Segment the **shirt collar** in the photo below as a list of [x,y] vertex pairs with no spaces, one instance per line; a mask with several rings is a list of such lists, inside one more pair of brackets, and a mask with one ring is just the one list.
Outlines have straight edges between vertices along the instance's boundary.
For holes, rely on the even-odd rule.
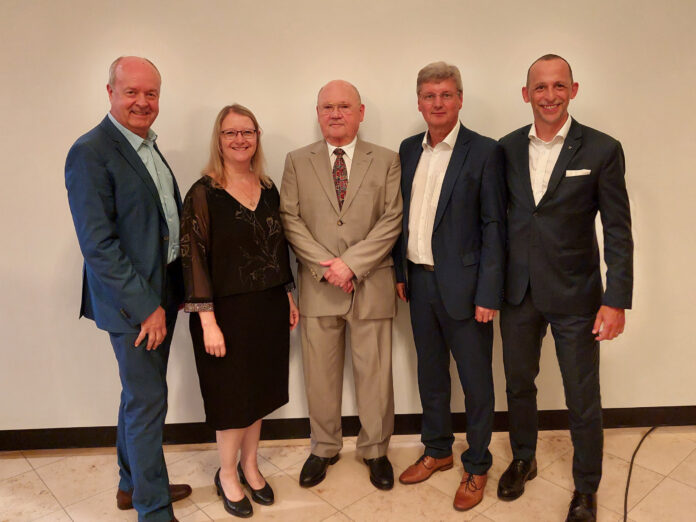
[[[444,139],[441,143],[445,144],[451,149],[453,149],[455,145],[461,125],[459,121],[450,132]],[[428,148],[431,150],[434,148],[430,146],[428,138],[429,138],[429,130],[424,135],[422,145],[424,149]]]
[[134,149],[137,151],[143,143],[153,146],[157,138],[157,134],[152,129],[148,129],[148,135],[145,139],[129,130],[116,120],[110,112],[107,115],[111,121],[124,136]]
[[555,141],[560,137],[563,142],[567,136],[573,118],[569,115],[566,121],[553,138],[547,142],[546,142],[537,136],[535,125],[533,122],[531,126],[528,135],[531,140],[535,140],[539,142],[546,143],[551,143]]
[[342,146],[335,146],[331,144],[327,141],[326,143],[328,148],[329,157],[331,158],[335,149],[340,148],[345,152],[344,156],[348,158],[351,162],[353,156],[357,141],[357,135],[349,144]]

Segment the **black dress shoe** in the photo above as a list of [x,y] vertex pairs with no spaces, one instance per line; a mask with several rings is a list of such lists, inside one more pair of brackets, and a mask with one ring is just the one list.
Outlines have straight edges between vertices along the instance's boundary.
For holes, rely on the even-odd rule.
[[325,477],[328,466],[336,463],[340,456],[337,454],[332,457],[320,457],[313,454],[310,454],[303,466],[302,470],[301,470],[299,482],[302,487],[311,487],[321,482]]
[[575,491],[570,505],[566,522],[596,522],[597,503],[596,494],[585,494]]
[[231,515],[243,518],[251,517],[253,513],[253,509],[251,503],[245,495],[240,501],[232,501],[227,498],[224,492],[224,490],[220,481],[220,469],[218,469],[215,476],[214,481],[217,491],[218,496],[222,496],[223,505],[226,511]]
[[251,492],[251,497],[254,502],[267,506],[274,504],[274,492],[264,477],[265,485],[259,489],[254,489],[247,481],[240,463],[239,462],[237,468],[240,484],[248,486]]
[[537,466],[536,459],[534,458],[530,461],[519,459],[514,459],[500,478],[497,491],[497,496],[502,500],[509,501],[517,499],[523,494],[526,481],[531,480],[537,476]]
[[394,483],[393,468],[386,455],[371,459],[363,459],[368,466],[370,471],[370,480],[373,485],[379,489],[386,490],[392,489]]

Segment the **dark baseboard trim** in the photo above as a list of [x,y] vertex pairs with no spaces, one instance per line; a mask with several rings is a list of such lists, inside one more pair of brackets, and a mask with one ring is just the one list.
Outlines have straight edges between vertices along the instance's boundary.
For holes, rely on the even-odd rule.
[[[115,446],[116,428],[112,426],[96,427],[8,430],[0,431],[0,451],[102,447]],[[604,409],[604,428],[612,428],[658,426],[676,426],[696,424],[696,406],[673,406],[669,407],[618,408]],[[182,423],[165,425],[164,444],[185,444],[214,442],[216,433],[204,423]],[[290,419],[268,419],[263,422],[261,439],[268,440],[308,438],[310,430],[308,418]],[[568,428],[568,416],[566,410],[548,410],[539,412],[539,429],[546,430]],[[395,434],[412,434],[420,432],[421,414],[400,414],[395,416]],[[358,416],[343,417],[343,433],[347,436],[357,435],[360,427]],[[495,412],[494,431],[507,431],[507,412]],[[454,413],[453,418],[454,432],[464,432],[466,428],[466,413]]]

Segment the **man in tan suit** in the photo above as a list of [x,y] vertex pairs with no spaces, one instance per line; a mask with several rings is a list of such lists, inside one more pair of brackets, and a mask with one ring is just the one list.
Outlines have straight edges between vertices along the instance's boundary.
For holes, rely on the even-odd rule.
[[358,139],[357,132],[365,111],[357,89],[348,82],[335,79],[320,89],[316,108],[320,127],[325,139],[287,154],[282,184],[280,210],[286,236],[298,260],[298,278],[304,372],[311,428],[312,450],[300,473],[300,484],[305,487],[314,486],[324,479],[328,466],[336,462],[342,446],[341,411],[346,324],[350,326],[354,377],[361,429],[357,441],[357,450],[369,467],[371,482],[379,489],[393,488],[393,470],[386,456],[387,447],[393,430],[394,410],[391,347],[392,320],[396,312],[394,268],[390,252],[400,232],[402,211],[399,156],[394,152]]

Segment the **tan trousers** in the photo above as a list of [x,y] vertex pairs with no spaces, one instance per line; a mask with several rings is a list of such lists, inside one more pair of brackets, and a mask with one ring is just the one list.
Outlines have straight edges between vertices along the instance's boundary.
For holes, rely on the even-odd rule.
[[352,362],[358,410],[361,428],[357,441],[357,453],[364,458],[375,458],[386,454],[394,423],[394,402],[392,368],[392,319],[357,319],[353,317],[352,308],[345,316],[311,317],[302,317],[301,324],[304,377],[310,417],[312,454],[322,457],[332,457],[342,449],[341,410],[345,350],[346,324],[350,325]]

